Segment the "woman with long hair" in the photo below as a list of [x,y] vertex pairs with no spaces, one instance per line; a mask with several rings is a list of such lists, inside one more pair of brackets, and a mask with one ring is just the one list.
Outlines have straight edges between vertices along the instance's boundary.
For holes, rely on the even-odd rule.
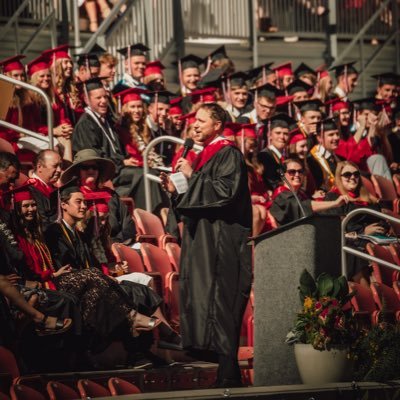
[[[325,200],[330,201],[334,201],[341,196],[348,196],[351,200],[347,204],[343,204],[338,208],[329,212],[329,214],[346,215],[353,210],[364,207],[380,211],[379,200],[369,193],[363,184],[359,167],[355,163],[348,161],[338,163],[335,175],[335,186],[327,194]],[[387,222],[376,217],[366,214],[362,214],[351,219],[347,226],[347,233],[348,239],[352,246],[357,248],[363,251],[368,241],[357,236],[361,234],[367,235],[384,234],[389,231],[389,226]],[[364,261],[350,255],[348,264],[352,267],[349,276],[353,280],[366,286],[369,286],[369,281],[370,269]]]
[[56,115],[56,119],[61,124],[68,124],[74,127],[83,111],[83,106],[80,99],[80,94],[75,82],[73,70],[73,62],[68,52],[68,45],[63,45],[56,48],[47,50],[42,52],[42,56],[48,59],[51,73],[55,102],[53,109]]
[[[62,148],[63,158],[69,161],[72,161],[72,148],[71,137],[73,130],[72,125],[68,122],[61,123],[58,119],[59,115],[60,114],[53,111],[57,108],[48,59],[42,56],[41,55],[27,65],[27,72],[29,79],[29,83],[43,90],[48,97],[51,103],[53,112],[53,123],[54,123],[53,134],[56,138],[55,145],[61,144]],[[47,109],[43,97],[34,92],[31,92],[32,99],[35,109],[35,127],[34,131],[43,134],[44,136],[48,136],[47,116]]]
[[324,70],[322,71],[318,71],[317,84],[316,82],[313,98],[315,98],[319,99],[324,103],[331,98],[332,98],[333,94],[333,82],[331,77],[328,71]]
[[[121,140],[125,146],[127,152],[135,161],[137,166],[143,166],[143,159],[142,155],[146,147],[152,138],[150,129],[146,123],[146,108],[141,97],[143,90],[135,88],[131,88],[117,94],[121,107],[121,117],[117,129],[120,136]],[[162,158],[154,149],[149,152],[148,161],[149,167],[153,168],[165,166]]]

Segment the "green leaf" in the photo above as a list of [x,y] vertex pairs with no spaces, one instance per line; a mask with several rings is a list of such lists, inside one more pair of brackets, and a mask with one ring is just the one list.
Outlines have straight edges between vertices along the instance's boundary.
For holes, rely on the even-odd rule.
[[340,276],[337,280],[338,283],[340,287],[340,289],[337,295],[338,300],[343,298],[349,294],[349,289],[347,280],[345,276]]
[[317,279],[317,286],[319,297],[332,295],[331,294],[334,286],[333,282],[333,278],[329,275],[325,273],[322,273]]
[[301,299],[304,300],[304,297],[308,296],[312,296],[316,288],[316,285],[314,279],[309,272],[305,269],[304,269],[300,277],[300,287],[299,287]]

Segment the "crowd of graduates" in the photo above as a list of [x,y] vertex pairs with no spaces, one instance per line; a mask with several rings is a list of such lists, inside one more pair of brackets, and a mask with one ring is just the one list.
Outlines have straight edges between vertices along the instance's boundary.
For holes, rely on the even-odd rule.
[[[196,140],[201,129],[197,111],[203,104],[218,103],[227,113],[223,135],[241,150],[246,164],[253,214],[252,235],[257,235],[314,213],[345,214],[358,207],[369,207],[380,210],[382,205],[365,187],[363,182],[373,174],[392,181],[400,172],[400,77],[390,71],[376,76],[376,93],[365,99],[352,99],[359,75],[354,62],[332,67],[311,68],[302,62],[295,70],[291,62],[276,66],[270,63],[248,71],[237,71],[223,45],[204,59],[190,54],[178,60],[179,92],[171,94],[163,73],[165,68],[159,60],[149,61],[146,54],[149,50],[144,44],[135,44],[119,50],[124,63],[125,73],[115,84],[117,58],[96,45],[90,54],[79,55],[75,64],[66,45],[44,51],[38,58],[23,66],[23,55],[14,56],[0,62],[3,74],[38,87],[47,94],[51,102],[54,120],[53,130],[55,150],[49,150],[49,142],[1,127],[0,178],[1,199],[0,212],[0,239],[5,250],[0,262],[1,340],[5,343],[15,342],[15,325],[19,332],[29,319],[38,336],[56,335],[64,338],[63,348],[81,351],[99,352],[117,338],[122,340],[133,364],[139,359],[139,353],[148,353],[156,330],[159,347],[180,349],[180,335],[170,327],[160,308],[162,300],[152,288],[152,280],[142,273],[127,274],[127,264],[116,263],[110,245],[115,242],[135,247],[136,229],[129,210],[121,198],[132,198],[137,208],[145,208],[143,166],[145,161],[156,177],[163,171],[176,172],[184,147],[164,141],[150,150],[146,161],[143,154],[151,140],[164,135]],[[49,138],[44,100],[34,92],[16,85],[5,120]],[[372,217],[360,216],[349,228],[357,247],[364,248],[365,242],[357,234],[389,234],[389,224]],[[169,198],[158,183],[151,181],[152,212],[159,215],[161,210],[169,207]],[[369,266],[355,262],[350,276],[357,282],[369,282]],[[198,150],[191,149],[185,158],[198,164]],[[32,164],[21,174],[21,161],[25,165]],[[179,237],[179,229],[169,231]]]

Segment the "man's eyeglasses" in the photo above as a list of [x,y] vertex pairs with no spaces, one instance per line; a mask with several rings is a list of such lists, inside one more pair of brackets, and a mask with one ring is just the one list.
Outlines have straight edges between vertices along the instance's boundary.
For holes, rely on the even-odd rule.
[[304,174],[304,170],[302,169],[289,169],[286,171],[289,176],[295,176],[297,174],[302,175]]
[[360,178],[361,175],[359,171],[355,171],[353,172],[347,171],[349,172],[345,172],[341,174],[341,177],[343,177],[347,179],[351,179],[349,178],[353,177],[357,179]]

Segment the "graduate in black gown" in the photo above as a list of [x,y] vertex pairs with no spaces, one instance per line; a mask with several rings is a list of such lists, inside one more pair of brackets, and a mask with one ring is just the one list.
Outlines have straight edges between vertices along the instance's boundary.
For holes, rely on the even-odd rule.
[[[116,175],[113,182],[119,195],[131,197],[135,200],[136,206],[140,208],[145,208],[143,176],[143,169],[136,166],[136,162],[127,155],[125,149],[113,127],[113,123],[107,120],[108,100],[107,94],[102,84],[101,79],[97,78],[88,81],[84,84],[86,101],[89,106],[85,108],[85,112],[75,126],[73,136],[73,149],[74,153],[86,149],[92,149],[96,151],[100,157],[109,159],[113,161],[116,167]],[[152,199],[153,209],[156,209],[167,203],[160,190],[158,185],[152,183],[150,184]]]
[[[199,358],[204,357],[206,352],[219,362],[216,386],[220,387],[241,386],[241,379],[237,359],[241,322],[250,291],[251,279],[251,265],[250,248],[247,243],[252,223],[250,194],[248,187],[246,166],[240,150],[231,142],[218,135],[222,133],[226,117],[225,111],[215,103],[204,105],[197,111],[193,136],[194,142],[206,146],[193,163],[193,168],[187,160],[180,158],[177,163],[177,167],[188,179],[189,188],[184,194],[177,197],[172,193],[175,210],[180,214],[184,224],[180,270],[180,323],[184,348],[195,351]],[[174,194],[174,187],[166,174],[161,174],[163,187]]]
[[[284,178],[281,185],[276,188],[272,196],[272,204],[270,210],[271,214],[279,225],[284,225],[294,221],[300,218],[309,216],[316,212],[324,211],[333,208],[338,207],[348,200],[345,196],[340,196],[334,201],[327,201],[323,202],[311,200],[306,193],[301,190],[304,179],[305,173],[304,163],[299,158],[292,158],[284,161],[283,166]],[[298,200],[295,198],[294,192],[297,194]]]

